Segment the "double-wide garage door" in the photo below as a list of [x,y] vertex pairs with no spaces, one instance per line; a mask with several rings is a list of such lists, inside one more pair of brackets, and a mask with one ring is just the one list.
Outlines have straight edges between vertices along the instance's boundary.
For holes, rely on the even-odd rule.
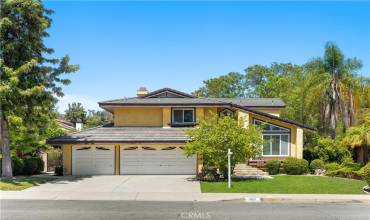
[[126,147],[121,147],[120,154],[121,155],[120,162],[120,170],[121,174],[196,174],[196,158],[194,157],[187,158],[187,157],[183,155],[183,150],[179,148],[173,147],[154,148],[148,147]]
[[[120,160],[120,174],[196,174],[196,157],[191,157],[187,158],[183,153],[183,150],[177,147],[158,147],[154,148],[150,147],[121,147],[119,156]],[[109,175],[115,173],[115,150],[114,146],[72,146],[72,175]]]

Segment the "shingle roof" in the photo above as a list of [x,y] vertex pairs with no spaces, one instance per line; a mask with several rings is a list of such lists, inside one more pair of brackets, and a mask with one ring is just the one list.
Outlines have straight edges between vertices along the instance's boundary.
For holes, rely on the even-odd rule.
[[215,100],[217,101],[230,103],[242,106],[249,107],[285,107],[285,104],[281,99],[277,98],[209,98],[207,99]]
[[[133,105],[142,106],[171,106],[175,105],[180,106],[193,106],[210,105],[223,106],[233,104],[239,105],[247,107],[276,107],[280,108],[285,107],[285,103],[281,99],[275,98],[204,98],[198,97],[185,93],[169,88],[163,88],[150,93],[142,97],[125,98],[99,102],[100,107],[107,106],[135,106]],[[158,97],[158,95],[166,92],[174,93],[181,97]]]
[[283,101],[279,99],[265,98],[122,98],[124,99],[119,99],[101,102],[99,102],[100,107],[101,106],[113,105],[128,106],[138,105],[142,106],[146,105],[151,106],[156,105],[163,106],[170,105],[168,106],[177,105],[192,105],[196,106],[203,105],[213,105],[222,106],[226,105],[235,104],[247,107],[277,107],[281,108],[286,106]]
[[186,133],[187,128],[173,128],[151,127],[123,127],[103,126],[85,130],[81,132],[75,133],[65,136],[53,138],[47,141],[48,144],[56,144],[91,143],[126,143],[159,142],[169,142],[173,143],[180,142],[182,143],[188,140]]
[[106,105],[120,105],[124,106],[135,105],[226,105],[229,103],[225,103],[221,101],[209,99],[207,98],[125,98],[121,99],[113,100],[103,102],[99,102],[99,105],[103,106]]

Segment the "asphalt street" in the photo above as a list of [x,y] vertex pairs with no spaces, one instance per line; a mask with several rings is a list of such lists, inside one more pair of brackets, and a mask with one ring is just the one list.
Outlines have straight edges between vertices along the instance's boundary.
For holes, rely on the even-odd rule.
[[1,200],[1,212],[0,219],[4,220],[11,219],[71,219],[75,220],[84,219],[152,219],[160,220],[173,219],[185,219],[189,220],[196,219],[261,219],[265,220],[270,219],[282,220],[293,219],[297,220],[306,219],[339,219],[370,220],[370,205],[362,203],[341,204],[327,203],[318,204],[276,203],[247,203],[241,200],[235,201],[207,202],[156,202],[134,201],[77,201],[37,200]]

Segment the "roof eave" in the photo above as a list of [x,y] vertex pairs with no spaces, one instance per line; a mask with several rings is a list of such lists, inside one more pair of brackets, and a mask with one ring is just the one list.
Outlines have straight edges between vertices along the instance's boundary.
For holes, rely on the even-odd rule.
[[307,125],[293,121],[286,119],[281,118],[270,114],[259,111],[242,106],[234,104],[230,104],[234,107],[237,108],[257,114],[262,116],[267,117],[274,120],[280,121],[286,123],[295,125],[299,127],[308,130],[315,131],[317,130]]
[[137,144],[140,143],[184,143],[190,140],[188,139],[179,139],[175,140],[165,139],[163,140],[49,140],[45,143],[52,145],[72,144],[109,144],[118,143],[116,144],[123,143]]

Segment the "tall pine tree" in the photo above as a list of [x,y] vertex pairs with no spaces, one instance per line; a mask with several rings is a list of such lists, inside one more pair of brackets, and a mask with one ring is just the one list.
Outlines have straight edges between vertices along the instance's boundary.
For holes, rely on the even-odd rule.
[[1,44],[0,72],[0,94],[1,110],[0,114],[1,130],[2,160],[2,176],[7,177],[12,176],[12,171],[10,153],[10,145],[12,141],[10,132],[22,127],[22,132],[28,135],[30,142],[37,141],[41,137],[40,133],[45,132],[45,128],[54,116],[53,112],[56,101],[56,96],[64,96],[60,86],[69,84],[70,80],[60,78],[61,74],[74,72],[78,70],[78,65],[69,65],[69,57],[65,56],[60,59],[50,58],[53,50],[44,44],[43,39],[49,36],[46,30],[51,26],[51,17],[52,11],[44,8],[40,0],[1,0],[0,40]]

